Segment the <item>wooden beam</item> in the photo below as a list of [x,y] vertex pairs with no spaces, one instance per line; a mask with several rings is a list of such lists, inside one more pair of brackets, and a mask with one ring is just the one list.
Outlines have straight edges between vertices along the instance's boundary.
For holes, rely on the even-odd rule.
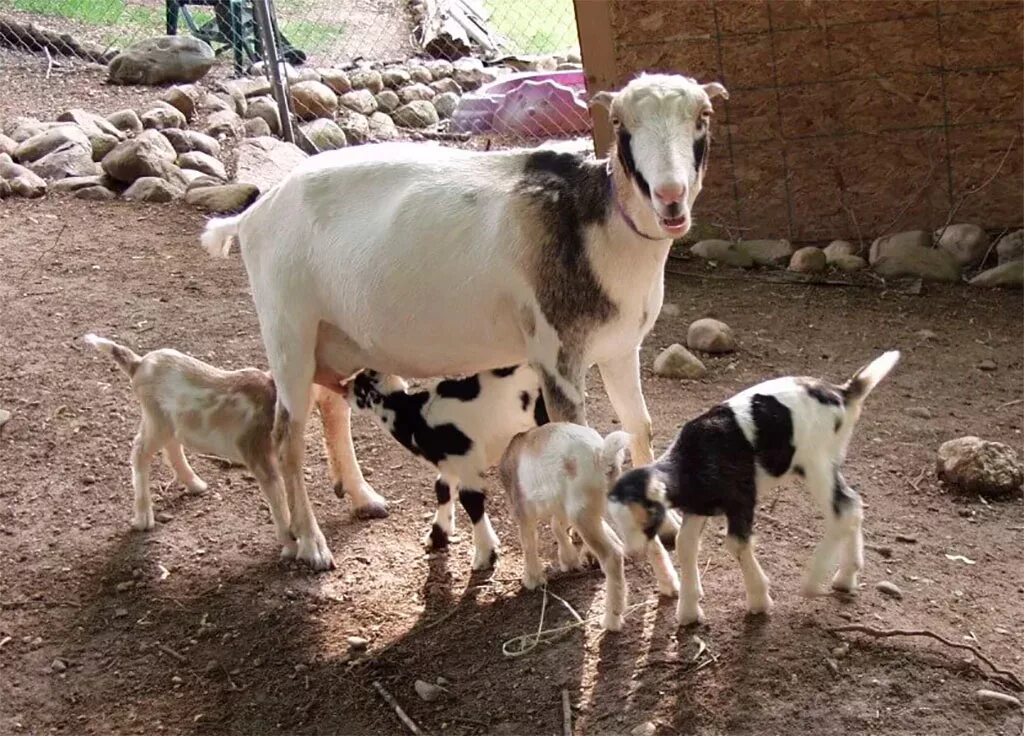
[[[612,0],[574,0],[574,8],[588,93],[592,95],[597,92],[614,88],[617,82],[618,71],[612,34]],[[607,114],[602,108],[592,109],[595,150],[598,156],[604,156],[610,148],[612,133]]]

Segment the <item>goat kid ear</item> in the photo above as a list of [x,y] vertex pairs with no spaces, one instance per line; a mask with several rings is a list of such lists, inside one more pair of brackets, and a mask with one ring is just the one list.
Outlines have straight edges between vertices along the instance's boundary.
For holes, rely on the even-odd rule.
[[702,85],[702,87],[710,100],[720,96],[724,99],[729,100],[729,94],[726,88],[721,84],[717,82],[713,82]]
[[601,91],[592,96],[589,101],[589,106],[600,106],[610,112],[615,98],[615,93],[606,91]]

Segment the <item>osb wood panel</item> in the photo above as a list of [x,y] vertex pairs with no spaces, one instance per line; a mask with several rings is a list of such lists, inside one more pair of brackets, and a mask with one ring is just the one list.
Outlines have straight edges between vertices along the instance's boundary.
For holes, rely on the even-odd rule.
[[731,100],[717,103],[712,167],[697,210],[698,221],[723,223],[748,237],[784,235],[799,242],[874,236],[887,229],[939,227],[956,206],[956,220],[970,220],[991,228],[1021,225],[1024,220],[1024,176],[1022,134],[1024,99],[1024,6],[1014,0],[768,0],[611,0],[612,35],[620,84],[642,71],[682,72],[702,80],[719,79],[730,89]]

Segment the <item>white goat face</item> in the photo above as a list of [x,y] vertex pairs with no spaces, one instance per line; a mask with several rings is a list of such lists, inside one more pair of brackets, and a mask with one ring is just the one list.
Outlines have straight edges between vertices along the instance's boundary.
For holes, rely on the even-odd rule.
[[720,96],[728,100],[727,90],[719,83],[699,84],[694,80],[678,75],[641,75],[616,93],[601,92],[591,101],[608,107],[617,142],[617,155],[636,192],[651,205],[665,237],[678,238],[687,233],[691,225],[691,208],[701,189],[707,162],[710,137],[711,99]]

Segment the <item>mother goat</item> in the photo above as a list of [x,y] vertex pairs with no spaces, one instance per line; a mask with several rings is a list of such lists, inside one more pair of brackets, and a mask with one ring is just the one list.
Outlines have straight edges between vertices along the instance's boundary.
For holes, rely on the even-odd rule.
[[[616,93],[600,92],[591,101],[608,108],[617,139],[608,160],[587,160],[584,156],[542,149],[476,152],[405,143],[373,145],[322,154],[305,161],[242,215],[211,220],[202,238],[210,254],[226,256],[232,235],[238,238],[278,396],[275,430],[290,508],[280,509],[297,540],[297,556],[319,570],[333,567],[332,555],[314,517],[303,483],[304,434],[313,383],[331,387],[365,368],[412,378],[467,374],[527,362],[538,372],[551,419],[585,424],[584,390],[586,369],[596,363],[622,427],[635,438],[631,451],[635,466],[652,462],[650,419],[641,390],[639,348],[662,306],[664,266],[672,241],[689,231],[691,208],[702,186],[710,140],[711,98],[728,96],[724,86],[675,75],[641,75]],[[340,397],[321,392],[329,459],[337,490],[350,492],[357,515],[386,515],[386,503],[364,480],[352,446],[349,407]],[[476,525],[484,516],[484,494],[471,486],[460,490],[460,502]]]

